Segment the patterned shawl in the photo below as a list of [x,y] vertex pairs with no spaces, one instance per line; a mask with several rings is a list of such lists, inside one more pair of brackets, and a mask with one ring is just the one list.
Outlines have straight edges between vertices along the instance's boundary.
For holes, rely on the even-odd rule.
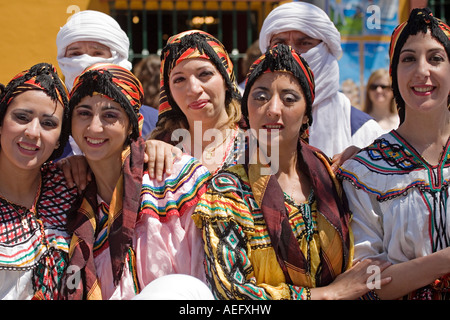
[[[114,284],[118,284],[121,278],[126,257],[134,260],[134,254],[132,249],[134,230],[138,212],[140,207],[140,198],[144,165],[145,142],[140,136],[140,128],[138,124],[139,110],[143,97],[143,92],[141,84],[133,74],[127,70],[118,66],[107,64],[99,64],[88,68],[75,82],[71,95],[70,105],[71,109],[86,95],[91,95],[96,92],[101,93],[120,103],[130,117],[130,121],[134,127],[134,131],[131,136],[131,141],[126,149],[122,153],[122,173],[115,187],[110,205],[108,221],[108,239],[110,251]],[[69,268],[65,282],[64,299],[102,299],[101,290],[96,273],[93,248],[97,230],[96,215],[98,208],[95,178],[86,188],[81,206],[69,224],[69,228],[73,233],[69,254],[70,259]],[[134,138],[137,129],[138,138]],[[134,123],[131,119],[135,119]]]
[[[316,286],[323,286],[332,282],[337,275],[343,272],[350,266],[352,257],[352,243],[349,228],[349,223],[351,215],[348,209],[347,202],[339,183],[334,176],[326,156],[319,150],[301,141],[299,147],[298,161],[303,172],[309,176],[316,196],[318,213],[324,217],[327,222],[328,226],[319,227],[322,241],[321,254],[321,271],[316,282]],[[284,203],[283,191],[274,175],[261,175],[261,165],[249,165],[248,174],[254,197],[262,211],[268,230],[269,235],[280,266],[285,276],[287,283],[298,285],[302,275],[307,274],[309,269],[308,261],[300,249],[289,222],[289,218]]]

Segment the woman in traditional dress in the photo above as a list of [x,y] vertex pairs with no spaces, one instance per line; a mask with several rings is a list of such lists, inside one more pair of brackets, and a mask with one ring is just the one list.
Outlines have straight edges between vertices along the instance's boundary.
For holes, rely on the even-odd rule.
[[449,298],[450,248],[449,190],[450,168],[450,115],[449,111],[450,73],[450,31],[449,26],[433,16],[429,9],[413,9],[408,20],[397,27],[392,34],[390,48],[390,70],[395,100],[399,109],[400,125],[398,129],[382,136],[345,163],[339,173],[343,180],[343,186],[349,200],[349,206],[354,215],[352,226],[355,242],[355,259],[362,260],[368,258],[380,257],[391,262],[392,266],[385,270],[384,275],[392,277],[392,282],[375,292],[383,299],[405,298],[420,299],[432,299]]
[[[315,119],[309,130],[309,143],[322,151],[330,157],[335,157],[343,152],[352,153],[347,149],[350,145],[362,148],[370,144],[384,132],[375,120],[363,112],[351,105],[351,101],[340,91],[338,59],[342,57],[341,35],[327,13],[319,7],[306,1],[289,1],[274,8],[265,19],[261,28],[259,36],[259,44],[262,52],[274,45],[281,43],[288,45],[300,52],[309,65],[314,74],[316,82],[316,95],[312,110]],[[336,166],[340,165],[341,155],[336,161]]]
[[[349,299],[356,298],[367,292],[368,266],[374,264],[383,269],[387,265],[377,261],[365,261],[352,267],[353,246],[349,223],[351,218],[340,185],[334,176],[328,158],[319,150],[306,144],[302,139],[312,121],[312,106],[314,99],[314,81],[312,73],[305,61],[291,47],[281,44],[270,49],[253,64],[249,72],[242,103],[242,112],[249,122],[252,134],[258,139],[260,152],[252,153],[250,149],[247,162],[223,169],[211,178],[207,191],[202,197],[195,210],[194,219],[202,231],[205,245],[207,278],[215,297],[221,299]],[[280,156],[267,163],[260,155],[272,157],[277,148]],[[264,172],[275,168],[279,168],[268,174]],[[390,279],[381,279],[382,284]]]
[[61,155],[69,135],[69,115],[67,89],[58,76],[54,66],[44,63],[40,63],[16,75],[8,84],[0,96],[0,257],[0,299],[57,299],[60,293],[62,276],[67,267],[70,236],[66,228],[67,217],[75,205],[77,198],[77,188],[68,188],[61,170],[51,161]]
[[[168,41],[162,52],[160,105],[157,125],[150,138],[162,140],[176,145],[185,152],[197,158],[211,173],[215,173],[222,167],[237,163],[239,157],[243,154],[244,146],[244,136],[241,126],[240,96],[233,71],[233,65],[223,45],[216,38],[205,32],[197,30],[191,30],[172,36]],[[158,144],[156,140],[148,140],[147,148],[151,149],[151,143]],[[182,142],[178,141],[182,135]]]
[[160,182],[150,178],[144,163],[145,143],[141,136],[142,115],[138,112],[143,100],[143,89],[138,79],[124,67],[108,64],[95,64],[85,70],[75,82],[70,98],[71,122],[71,134],[85,156],[94,177],[85,189],[81,206],[69,224],[73,234],[70,250],[70,264],[65,283],[65,299],[132,299],[156,279],[161,280],[163,276],[177,274],[177,286],[158,286],[173,293],[174,297],[179,293],[200,299],[212,297],[204,281],[203,254],[201,235],[191,219],[191,214],[199,197],[204,193],[209,172],[192,157],[184,155],[173,166],[173,174]]

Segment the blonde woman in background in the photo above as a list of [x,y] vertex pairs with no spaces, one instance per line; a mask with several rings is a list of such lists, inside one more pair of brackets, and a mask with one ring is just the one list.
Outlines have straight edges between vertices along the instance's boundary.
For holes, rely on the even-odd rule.
[[369,78],[366,88],[365,105],[363,110],[374,118],[385,131],[388,132],[397,128],[399,124],[399,118],[394,99],[388,70],[384,69],[378,69],[373,72]]

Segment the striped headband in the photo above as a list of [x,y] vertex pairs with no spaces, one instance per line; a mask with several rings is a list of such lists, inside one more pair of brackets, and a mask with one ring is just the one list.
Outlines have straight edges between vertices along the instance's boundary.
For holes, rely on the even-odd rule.
[[13,77],[4,89],[1,95],[0,102],[0,122],[2,123],[9,105],[13,99],[20,94],[30,90],[43,90],[54,102],[58,102],[64,107],[61,129],[61,133],[58,141],[59,143],[59,147],[55,149],[47,161],[53,160],[59,158],[62,154],[69,137],[69,106],[68,93],[66,87],[58,75],[56,69],[52,64],[46,63],[40,63],[33,66],[29,69],[21,72]]
[[168,39],[167,43],[162,52],[161,58],[162,60],[160,72],[160,101],[158,122],[163,117],[171,117],[178,118],[182,116],[181,111],[171,96],[169,85],[169,76],[174,67],[183,61],[187,59],[201,58],[209,60],[214,64],[224,79],[228,90],[230,93],[227,98],[226,105],[234,98],[240,99],[240,95],[236,83],[232,62],[227,52],[222,43],[211,35],[203,31],[197,30],[190,30],[175,35]]
[[242,112],[248,119],[248,98],[251,88],[258,77],[259,78],[263,73],[280,71],[291,73],[298,81],[304,93],[307,106],[306,114],[308,117],[308,125],[312,125],[312,106],[315,96],[315,87],[314,76],[312,71],[304,59],[293,49],[289,46],[283,44],[279,44],[271,48],[270,48],[252,64],[247,75],[245,89],[242,100]]
[[128,115],[133,128],[131,139],[135,140],[141,133],[143,118],[139,111],[143,101],[143,88],[141,82],[128,70],[120,66],[108,63],[98,63],[86,68],[82,74],[75,79],[73,88],[70,94],[70,111],[86,96],[91,96],[95,94],[102,94],[119,103],[124,109]]
[[56,68],[52,65],[47,63],[40,63],[33,66],[28,70],[23,71],[14,76],[5,88],[4,93],[0,101],[1,106],[5,103],[7,107],[13,98],[19,94],[29,90],[41,90],[46,92],[51,97],[53,101],[59,101],[64,107],[68,107],[68,93],[66,87],[57,74]]
[[399,91],[397,77],[397,68],[399,61],[400,53],[409,36],[418,34],[419,32],[426,33],[430,31],[431,36],[437,41],[443,45],[448,57],[450,57],[450,30],[449,26],[439,19],[433,16],[432,12],[427,8],[417,8],[412,10],[407,21],[402,23],[395,28],[392,34],[389,48],[390,60],[389,72],[392,80],[392,88],[399,113],[401,121],[402,122],[404,118],[404,111],[405,103]]
[[419,32],[426,33],[429,29],[432,36],[441,43],[443,44],[449,54],[450,38],[450,27],[438,18],[434,17],[431,11],[427,8],[418,8],[412,10],[408,20],[397,26],[394,30],[391,37],[389,53],[390,57],[390,73],[392,76],[392,70],[394,58],[394,54],[399,55],[401,49],[409,36],[417,34]]

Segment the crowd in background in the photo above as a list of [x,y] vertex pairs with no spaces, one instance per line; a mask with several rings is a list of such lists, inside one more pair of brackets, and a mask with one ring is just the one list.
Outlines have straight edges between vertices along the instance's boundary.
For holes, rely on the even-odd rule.
[[[389,70],[375,70],[368,80],[363,111],[351,105],[350,99],[339,90],[339,59],[342,54],[341,35],[326,13],[318,7],[304,2],[289,2],[274,8],[264,21],[258,39],[248,50],[242,64],[246,80],[238,85],[228,50],[215,36],[201,30],[186,30],[170,37],[159,55],[149,55],[134,66],[128,61],[129,38],[112,17],[100,12],[88,10],[75,13],[56,35],[58,65],[63,75],[57,75],[56,67],[44,61],[18,73],[0,91],[0,298],[29,300],[124,299],[148,300],[277,299],[311,300],[338,299],[449,299],[450,222],[447,218],[450,174],[450,123],[449,104],[450,82],[450,27],[425,8],[411,10],[408,20],[398,25],[391,36]],[[375,285],[368,285],[372,275],[369,269],[378,272]]]

